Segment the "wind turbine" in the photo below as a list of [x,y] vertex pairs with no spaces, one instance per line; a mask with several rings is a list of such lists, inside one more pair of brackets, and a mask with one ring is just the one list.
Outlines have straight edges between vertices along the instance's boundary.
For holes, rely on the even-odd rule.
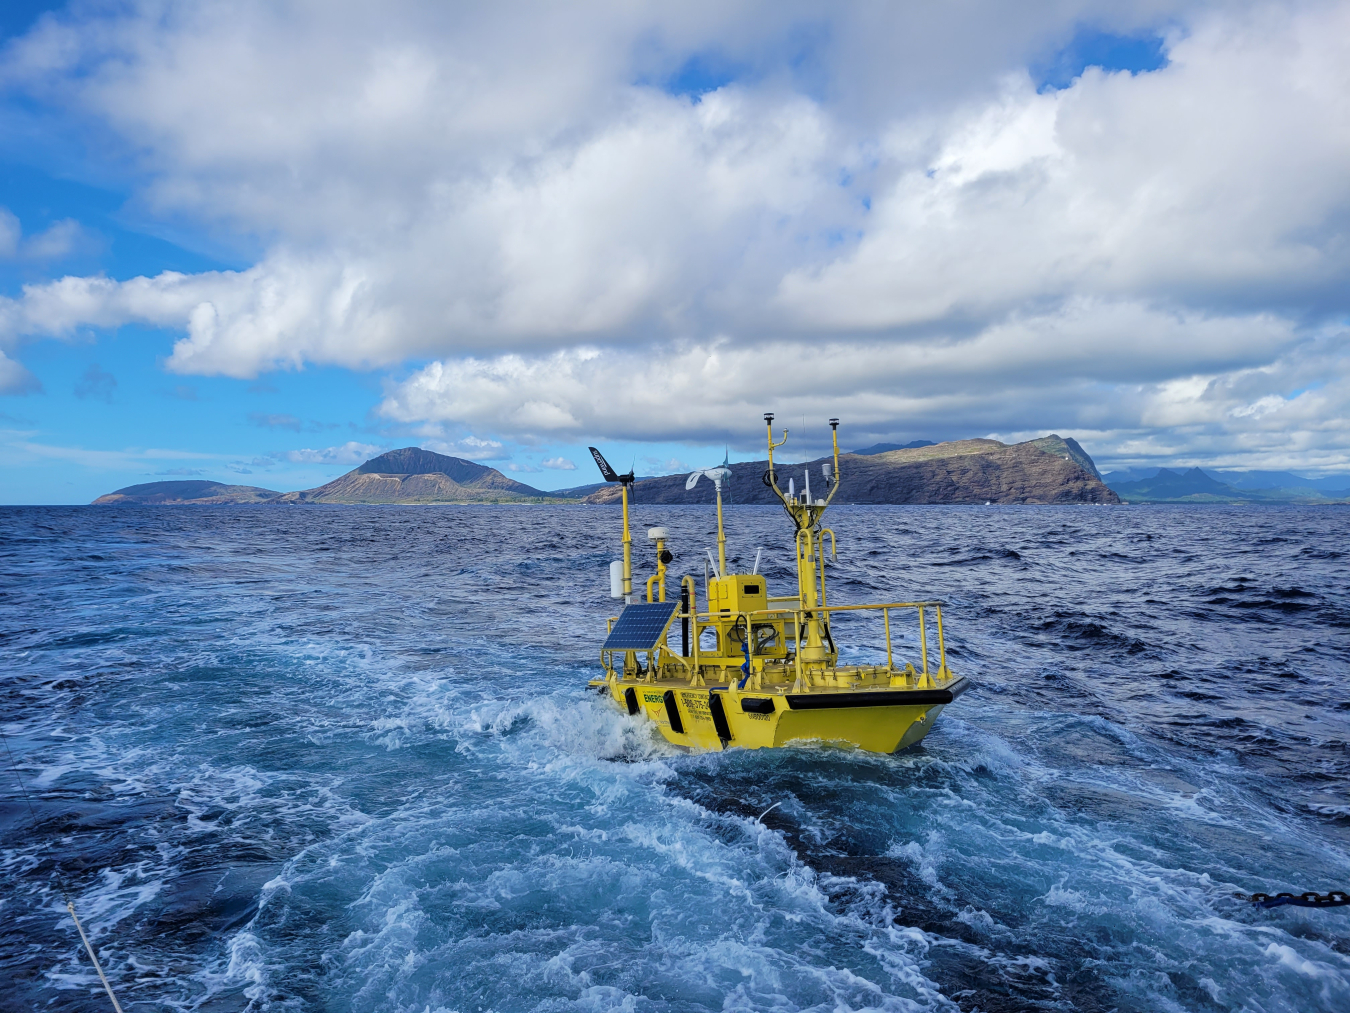
[[[594,447],[588,447],[606,483],[618,482],[621,486],[623,531],[622,538],[623,556],[621,570],[621,592],[626,606],[633,603],[631,565],[631,538],[629,522],[629,510],[630,488],[635,483],[634,468],[630,466],[630,472],[622,475],[616,473],[598,449]],[[614,575],[612,565],[611,570],[611,586],[613,595]]]
[[724,462],[715,468],[698,470],[690,474],[686,482],[686,491],[694,489],[700,478],[706,476],[714,483],[717,502],[719,577],[726,575],[725,539],[722,508],[723,504],[722,495],[723,481],[729,482],[732,473],[729,466],[729,451],[724,453]]

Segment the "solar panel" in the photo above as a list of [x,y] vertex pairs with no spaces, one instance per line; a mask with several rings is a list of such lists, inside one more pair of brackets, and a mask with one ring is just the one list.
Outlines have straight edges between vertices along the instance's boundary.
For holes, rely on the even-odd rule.
[[651,650],[657,646],[672,616],[679,606],[679,601],[664,603],[636,604],[627,606],[621,614],[603,645],[601,650]]

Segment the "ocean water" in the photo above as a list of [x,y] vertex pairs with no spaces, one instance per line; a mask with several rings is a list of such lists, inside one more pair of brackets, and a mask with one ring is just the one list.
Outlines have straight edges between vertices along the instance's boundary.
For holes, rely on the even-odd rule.
[[[833,602],[942,597],[951,666],[975,682],[918,748],[889,757],[825,746],[687,756],[586,692],[604,627],[619,515],[603,508],[16,508],[0,511],[3,729],[37,811],[31,817],[7,768],[0,782],[0,1008],[18,1010],[109,1009],[59,896],[63,876],[128,1013],[153,1010],[387,1011],[1006,1010],[1350,1010],[1350,908],[1256,910],[1233,892],[1350,889],[1350,512],[1342,508],[836,508],[839,559],[828,572]],[[780,511],[741,506],[728,510],[730,552],[745,564],[762,545],[771,587],[787,587],[792,546]],[[710,509],[637,506],[637,523],[671,528],[676,570],[698,573],[713,538]],[[860,621],[837,631],[858,657],[878,652],[879,630]]]

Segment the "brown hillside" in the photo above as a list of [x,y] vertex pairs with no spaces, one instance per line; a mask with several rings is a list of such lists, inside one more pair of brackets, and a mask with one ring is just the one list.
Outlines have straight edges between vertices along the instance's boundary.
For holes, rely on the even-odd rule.
[[[1051,436],[1014,446],[987,439],[964,440],[863,456],[852,454],[840,455],[841,487],[834,502],[861,504],[1020,504],[1119,503],[1119,497],[1103,484],[1090,457],[1073,441]],[[686,492],[684,475],[644,480],[634,486],[635,501],[650,503],[712,503],[715,491],[707,481]],[[767,460],[732,465],[731,497],[735,503],[773,503],[777,500],[763,481]],[[827,459],[823,458],[807,464],[776,464],[779,486],[785,489],[790,477],[801,492],[805,470],[810,470],[813,493],[824,490],[821,466]],[[618,502],[619,487],[609,486],[585,498],[588,503]]]
[[414,447],[389,452],[318,488],[281,495],[274,502],[293,504],[457,504],[534,502],[548,497],[546,493],[508,478],[495,469],[464,460],[437,454]]

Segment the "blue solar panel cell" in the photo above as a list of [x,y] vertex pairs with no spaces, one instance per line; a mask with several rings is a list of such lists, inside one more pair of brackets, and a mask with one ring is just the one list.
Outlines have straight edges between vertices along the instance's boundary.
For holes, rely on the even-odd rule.
[[659,644],[662,634],[678,607],[679,602],[628,605],[620,615],[603,646],[602,650],[652,650]]

